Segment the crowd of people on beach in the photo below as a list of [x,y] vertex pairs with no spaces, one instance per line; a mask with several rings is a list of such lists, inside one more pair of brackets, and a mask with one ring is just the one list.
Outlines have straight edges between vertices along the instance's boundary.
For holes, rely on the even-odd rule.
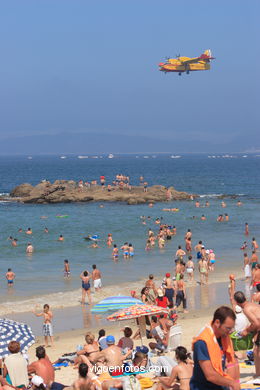
[[[180,243],[173,257],[174,269],[166,273],[160,284],[156,285],[154,275],[150,274],[140,291],[131,290],[128,294],[148,305],[154,305],[163,310],[161,314],[145,317],[145,324],[138,319],[135,324],[137,329],[133,330],[131,325],[122,329],[124,336],[117,340],[112,334],[106,335],[106,329],[101,329],[96,340],[94,334],[87,332],[85,336],[85,344],[62,356],[52,363],[46,353],[46,348],[55,345],[52,325],[53,313],[48,303],[44,305],[41,311],[37,306],[33,311],[34,315],[43,318],[43,333],[45,345],[36,348],[37,361],[29,363],[20,352],[19,341],[11,341],[8,346],[10,355],[4,359],[3,371],[0,380],[2,389],[7,390],[31,387],[32,389],[49,390],[60,390],[64,388],[80,390],[106,390],[116,388],[127,390],[137,390],[154,386],[158,390],[168,389],[181,390],[207,390],[240,389],[239,359],[244,358],[240,350],[234,351],[234,341],[247,338],[253,342],[253,354],[256,376],[260,378],[260,267],[257,253],[259,248],[257,240],[253,237],[251,243],[252,255],[248,256],[249,244],[245,240],[240,249],[244,251],[243,262],[246,285],[246,292],[236,291],[236,277],[230,274],[229,294],[231,307],[221,306],[214,313],[211,323],[206,325],[198,335],[192,339],[191,353],[181,345],[175,347],[175,359],[168,354],[174,327],[176,327],[181,306],[183,313],[187,314],[187,284],[194,285],[194,274],[196,267],[199,273],[200,285],[208,284],[209,274],[215,271],[216,255],[214,249],[208,248],[201,239],[194,247],[192,241],[192,232],[190,227],[184,235],[184,246]],[[156,229],[149,228],[145,240],[145,251],[150,252],[156,247],[161,251],[177,234],[177,227],[164,223],[163,218],[158,216],[153,222],[150,217],[141,216],[140,220],[143,225],[154,222]],[[85,269],[80,275],[82,295],[80,304],[92,303],[92,287],[96,293],[102,289],[102,275],[97,265],[93,263],[91,272]],[[116,263],[121,255],[124,260],[133,259],[135,252],[134,246],[127,241],[117,247],[110,232],[105,241],[108,248],[112,249],[112,258]],[[65,362],[72,364],[78,371],[79,379],[68,385],[55,382],[55,366]],[[129,177],[117,174],[113,187],[130,188]],[[13,285],[17,275],[9,267],[5,275],[9,288]],[[63,272],[65,280],[71,277],[71,270],[69,260],[65,258]],[[225,213],[217,216],[217,222],[229,222],[229,215]],[[98,239],[93,238],[91,244],[91,248],[98,248],[100,243]],[[26,253],[33,254],[34,246],[28,242]],[[147,339],[146,345],[135,346],[143,336]],[[146,192],[148,184],[141,175],[140,182]],[[17,246],[18,239],[8,236],[12,246]],[[105,176],[100,176],[100,185],[105,187],[106,181]],[[249,236],[249,224],[245,223],[245,236]],[[29,236],[33,234],[30,227],[24,232]],[[201,207],[200,202],[196,200],[195,208]],[[57,241],[64,241],[64,236],[60,235]],[[226,203],[222,200],[221,207],[226,208]],[[178,209],[162,209],[166,211],[178,211]],[[88,185],[81,180],[79,185]],[[210,207],[208,200],[204,207]],[[236,206],[240,207],[242,203],[238,201]],[[146,372],[154,374],[146,377]],[[44,232],[49,233],[46,226]]]
[[[211,323],[206,325],[193,339],[191,347],[191,353],[184,347],[180,345],[175,347],[175,358],[168,354],[168,346],[171,336],[171,330],[175,328],[178,319],[172,308],[165,314],[146,317],[146,330],[145,335],[148,340],[148,347],[144,345],[136,346],[134,342],[141,337],[141,330],[140,325],[135,333],[131,327],[127,326],[122,329],[124,335],[117,340],[112,334],[106,335],[105,329],[100,329],[97,340],[92,332],[86,332],[84,345],[78,345],[74,351],[70,351],[51,363],[44,346],[37,346],[36,351],[36,360],[28,363],[28,358],[20,353],[20,345],[18,341],[11,341],[8,346],[10,354],[4,359],[2,374],[0,378],[1,388],[5,390],[30,388],[44,390],[59,390],[64,389],[89,390],[128,389],[139,390],[144,388],[186,390],[209,390],[240,389],[240,379],[239,356],[235,351],[232,336],[235,330],[240,329],[239,333],[242,338],[250,335],[254,340],[254,358],[256,377],[260,377],[260,304],[249,302],[242,291],[233,291],[236,284],[232,283],[230,294],[233,309],[227,306],[222,306],[215,310]],[[55,368],[70,364],[78,369],[78,378],[73,383],[63,384],[55,381]],[[48,305],[44,305],[43,313],[34,312],[38,316],[43,316],[47,320],[52,317]]]

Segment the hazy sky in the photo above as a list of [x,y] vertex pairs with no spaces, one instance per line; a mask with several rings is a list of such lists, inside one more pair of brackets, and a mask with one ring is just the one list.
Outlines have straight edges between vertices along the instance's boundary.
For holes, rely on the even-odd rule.
[[[260,147],[259,126],[259,73],[260,61],[259,42],[260,30],[259,26],[260,4],[259,0],[195,0],[178,1],[172,0],[81,0],[10,0],[1,2],[0,11],[1,54],[0,77],[0,138],[42,134],[56,134],[60,132],[92,132],[150,136],[170,140],[186,138],[214,142],[222,138],[224,142],[245,137],[252,138],[252,145]],[[175,73],[166,75],[158,70],[158,64],[168,56],[179,54],[192,57],[199,55],[209,47],[216,58],[210,71],[179,75]]]

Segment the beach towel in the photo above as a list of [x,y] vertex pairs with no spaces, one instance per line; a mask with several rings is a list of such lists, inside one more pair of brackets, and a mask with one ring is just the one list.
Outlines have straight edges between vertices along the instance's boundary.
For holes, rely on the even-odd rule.
[[[197,337],[193,338],[192,347],[192,351],[194,348],[194,344],[200,340],[205,342],[207,347],[210,358],[211,363],[213,367],[220,375],[229,379],[235,379],[223,371],[222,366],[222,352],[219,345],[212,328],[210,325],[206,325]],[[226,356],[226,362],[227,366],[235,365],[236,364],[233,347],[231,339],[229,336],[221,338],[222,347],[224,352]]]
[[66,367],[69,365],[68,362],[64,361],[62,362],[58,362],[60,363],[53,364],[53,367],[58,368],[59,367],[63,367],[61,366]]

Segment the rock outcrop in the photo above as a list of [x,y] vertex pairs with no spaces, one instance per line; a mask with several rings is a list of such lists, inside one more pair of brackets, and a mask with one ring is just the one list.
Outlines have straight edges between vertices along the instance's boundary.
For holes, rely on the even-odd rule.
[[173,187],[167,188],[160,185],[155,185],[147,188],[147,192],[144,192],[143,187],[139,186],[126,187],[122,189],[116,187],[112,187],[110,192],[106,186],[103,187],[98,185],[88,187],[86,186],[79,186],[76,182],[69,180],[57,180],[52,184],[47,181],[42,182],[33,187],[32,185],[25,183],[16,187],[11,191],[9,200],[14,200],[25,203],[36,203],[34,204],[55,203],[84,202],[92,201],[101,202],[111,201],[109,202],[125,202],[129,204],[154,203],[169,200],[185,200],[190,199],[191,195],[185,192],[176,191]]

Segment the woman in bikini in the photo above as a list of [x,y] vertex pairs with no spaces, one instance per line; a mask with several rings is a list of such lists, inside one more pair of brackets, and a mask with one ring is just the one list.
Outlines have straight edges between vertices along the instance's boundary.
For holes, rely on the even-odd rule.
[[190,388],[189,384],[193,371],[193,362],[190,358],[190,354],[187,352],[186,348],[180,346],[176,348],[175,354],[178,365],[172,369],[170,377],[160,377],[156,378],[159,382],[156,389],[157,390],[169,389],[170,388],[176,390],[189,390]]
[[94,360],[98,352],[99,353],[100,352],[99,345],[97,341],[95,341],[95,337],[91,332],[87,332],[89,333],[86,333],[85,338],[86,343],[81,351],[77,351],[77,356],[75,360],[74,365],[77,365],[83,362],[86,363],[85,359],[82,359],[82,356],[86,356],[91,364],[95,364]]

